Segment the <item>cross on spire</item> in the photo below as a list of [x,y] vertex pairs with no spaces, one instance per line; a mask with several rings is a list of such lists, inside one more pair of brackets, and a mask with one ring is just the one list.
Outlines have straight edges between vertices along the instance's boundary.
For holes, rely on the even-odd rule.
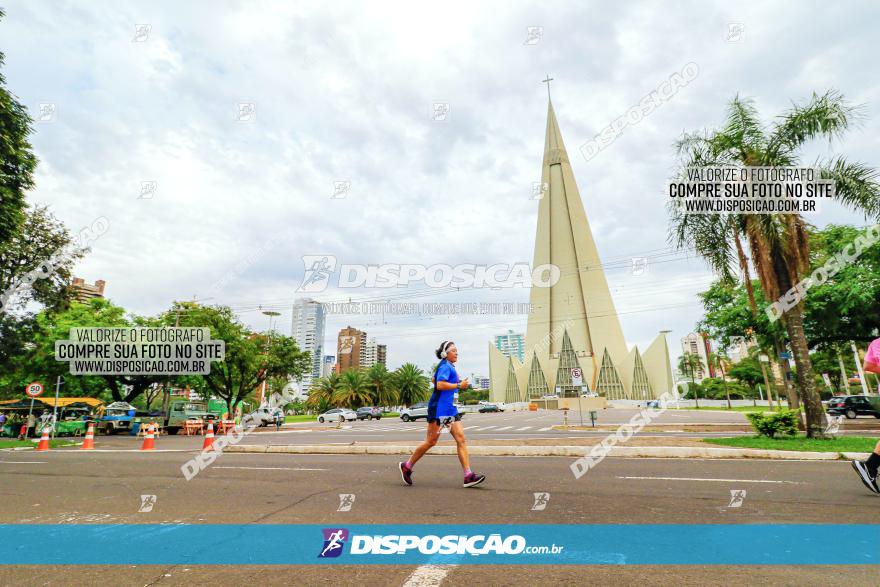
[[554,78],[551,78],[548,73],[546,79],[542,80],[542,83],[546,83],[547,85],[548,96],[548,100],[550,100],[550,82],[554,80]]

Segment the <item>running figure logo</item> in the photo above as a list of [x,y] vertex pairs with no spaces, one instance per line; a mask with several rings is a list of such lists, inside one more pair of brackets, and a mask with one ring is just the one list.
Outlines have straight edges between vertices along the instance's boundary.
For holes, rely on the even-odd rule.
[[337,511],[350,511],[352,507],[355,500],[355,494],[339,494],[340,504]]
[[348,530],[341,528],[326,528],[322,530],[324,538],[322,551],[319,553],[318,558],[334,558],[339,556],[343,552],[344,544],[349,536]]
[[731,498],[728,507],[732,508],[736,508],[741,507],[747,494],[747,490],[730,490]]
[[306,255],[302,257],[305,270],[303,281],[297,292],[319,292],[325,290],[330,276],[336,268],[336,257],[329,255]]
[[826,428],[825,433],[831,435],[837,434],[845,416],[841,415],[836,416],[832,417],[826,414],[828,421]]
[[141,495],[141,504],[138,512],[141,513],[151,512],[157,500],[157,495]]
[[549,501],[550,495],[549,493],[541,492],[535,492],[534,495],[534,503],[531,509],[532,511],[536,511],[545,510],[546,507]]

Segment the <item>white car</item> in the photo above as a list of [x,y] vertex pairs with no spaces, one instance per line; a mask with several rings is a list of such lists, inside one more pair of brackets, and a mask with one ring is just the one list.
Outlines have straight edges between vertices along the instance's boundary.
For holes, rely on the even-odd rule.
[[400,417],[405,423],[419,418],[423,418],[427,419],[428,411],[428,402],[421,402],[400,411]]
[[340,421],[338,422],[353,421],[357,420],[357,413],[347,408],[335,408],[319,415],[317,419],[319,423]]

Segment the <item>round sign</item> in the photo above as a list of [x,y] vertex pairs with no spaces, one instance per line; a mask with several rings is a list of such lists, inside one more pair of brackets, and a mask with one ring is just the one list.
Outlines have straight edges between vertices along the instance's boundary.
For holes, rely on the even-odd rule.
[[38,382],[34,382],[26,386],[26,394],[31,397],[36,397],[42,394],[44,390],[43,386]]

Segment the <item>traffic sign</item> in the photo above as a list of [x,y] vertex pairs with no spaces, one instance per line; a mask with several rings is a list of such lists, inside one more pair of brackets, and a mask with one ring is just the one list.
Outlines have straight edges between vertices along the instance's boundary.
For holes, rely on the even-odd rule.
[[574,386],[581,387],[583,383],[582,374],[582,370],[579,368],[572,368],[571,373],[572,385]]
[[33,382],[27,385],[25,390],[27,395],[33,398],[41,395],[44,390],[43,386],[38,382]]

